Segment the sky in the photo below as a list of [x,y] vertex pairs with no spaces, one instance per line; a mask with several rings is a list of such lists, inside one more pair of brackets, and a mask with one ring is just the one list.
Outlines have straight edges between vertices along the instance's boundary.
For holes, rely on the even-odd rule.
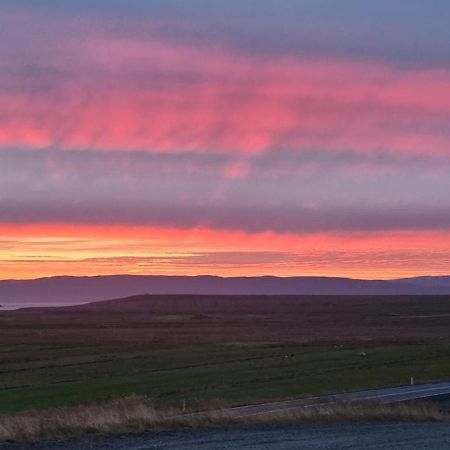
[[0,279],[19,279],[58,275],[140,274],[217,275],[322,275],[373,279],[450,274],[450,2],[446,0],[221,0],[2,0],[0,7]]

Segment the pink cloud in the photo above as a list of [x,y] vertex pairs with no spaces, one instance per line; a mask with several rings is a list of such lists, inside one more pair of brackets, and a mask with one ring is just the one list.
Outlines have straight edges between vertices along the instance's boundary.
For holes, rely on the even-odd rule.
[[[59,43],[59,52],[67,54],[59,64],[51,51],[48,60],[41,62],[69,72],[69,77],[43,90],[36,89],[0,90],[0,112],[2,120],[0,131],[0,147],[12,147],[114,150],[143,150],[157,152],[185,151],[196,152],[232,152],[248,154],[281,149],[308,150],[349,150],[367,152],[433,153],[439,155],[448,155],[450,148],[450,133],[444,125],[450,118],[450,70],[402,70],[378,63],[307,58],[247,56],[215,47],[176,44],[153,38],[144,40],[120,38],[103,33],[91,33],[76,42],[70,36]],[[12,75],[0,75],[3,81]]]

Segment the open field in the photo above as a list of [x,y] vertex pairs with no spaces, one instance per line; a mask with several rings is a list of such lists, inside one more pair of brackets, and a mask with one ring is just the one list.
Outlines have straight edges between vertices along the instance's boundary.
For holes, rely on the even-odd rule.
[[223,399],[233,404],[337,392],[408,383],[412,374],[417,382],[448,378],[450,371],[450,297],[363,297],[144,297],[68,308],[26,310],[0,313],[0,411],[7,412],[99,401],[134,393],[150,396],[157,407],[179,407],[185,402],[190,407],[196,407],[206,400]]
[[0,313],[0,342],[4,345],[28,344],[73,346],[88,345],[177,345],[196,344],[265,343],[326,344],[371,343],[450,342],[450,296],[422,297],[386,297],[300,296],[141,296],[126,299],[65,308],[40,308],[17,311],[4,311]]
[[[183,401],[194,407],[209,399],[224,399],[232,403],[240,403],[289,398],[390,385],[407,384],[412,373],[418,382],[444,378],[450,373],[450,345],[445,344],[372,346],[335,348],[331,346],[193,347],[158,349],[110,349],[98,347],[2,347],[0,355],[0,411],[15,411],[96,401],[134,393],[149,395],[157,406],[180,406]],[[359,356],[364,351],[367,356]]]

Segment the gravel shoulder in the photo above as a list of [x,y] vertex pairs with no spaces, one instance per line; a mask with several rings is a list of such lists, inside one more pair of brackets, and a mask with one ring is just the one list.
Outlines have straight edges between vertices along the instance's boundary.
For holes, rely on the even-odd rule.
[[173,450],[178,449],[197,450],[234,450],[238,449],[285,450],[354,450],[358,449],[375,450],[409,450],[413,448],[425,450],[439,450],[450,448],[450,424],[442,423],[347,423],[345,424],[288,426],[278,427],[266,427],[225,428],[205,430],[150,433],[131,435],[105,436],[94,436],[62,441],[31,443],[10,443],[0,444],[1,450]]

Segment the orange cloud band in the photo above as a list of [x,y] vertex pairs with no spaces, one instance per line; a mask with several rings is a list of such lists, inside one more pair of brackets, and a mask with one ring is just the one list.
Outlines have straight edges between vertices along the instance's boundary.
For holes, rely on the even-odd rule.
[[174,274],[256,275],[271,274],[284,276],[303,275],[351,276],[365,278],[394,278],[408,276],[423,275],[425,266],[428,275],[442,275],[448,272],[450,257],[445,249],[450,247],[450,232],[418,233],[404,232],[351,235],[347,234],[319,235],[313,234],[301,235],[265,233],[254,234],[220,231],[202,228],[180,230],[176,229],[133,227],[110,227],[62,226],[49,224],[38,226],[0,226],[0,268],[2,278],[31,278],[54,275],[87,275],[125,273],[148,274]]

